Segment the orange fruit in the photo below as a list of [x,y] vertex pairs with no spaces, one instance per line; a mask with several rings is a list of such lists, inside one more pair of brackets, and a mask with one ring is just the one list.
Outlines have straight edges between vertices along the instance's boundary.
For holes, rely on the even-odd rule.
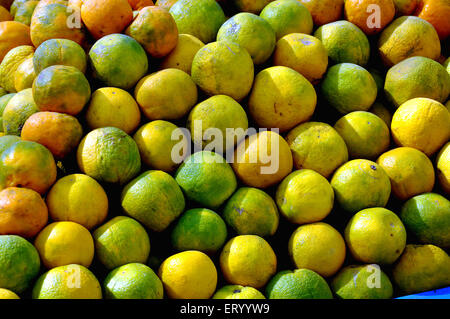
[[127,0],[84,0],[81,9],[81,17],[87,28],[95,39],[99,39],[106,35],[117,33],[121,33],[131,22],[133,19],[133,10]]
[[336,21],[340,19],[342,14],[344,4],[344,0],[297,0],[306,6],[312,15],[313,19],[315,25],[319,26]]
[[6,8],[0,5],[0,22],[6,21],[10,21],[14,19],[13,18],[9,12]]
[[155,3],[156,6],[159,6],[167,10],[171,10],[169,9],[179,0],[157,0]]
[[142,8],[137,16],[125,32],[128,35],[132,37],[141,44],[149,55],[158,58],[164,57],[176,47],[178,40],[178,30],[175,21],[171,15],[167,10],[154,6]]
[[13,187],[10,187],[0,191],[0,235],[17,235],[28,238],[33,237],[47,224],[48,218],[48,210],[44,201],[38,193],[30,189]]
[[[344,12],[346,19],[359,27],[366,35],[372,35],[379,32],[392,21],[395,15],[395,7],[392,0],[345,0]],[[379,20],[377,20],[377,14],[379,14]]]
[[77,147],[82,137],[83,130],[81,125],[75,117],[65,114],[53,112],[38,112],[29,117],[22,128],[21,137],[24,140],[33,141],[41,144],[47,147],[55,157],[60,159],[64,157]]
[[135,10],[140,10],[145,7],[149,6],[153,6],[154,4],[152,0],[128,0],[128,2],[134,11]]
[[39,143],[27,141],[18,141],[7,148],[1,153],[0,160],[0,188],[2,188],[18,186],[32,189],[43,195],[55,182],[57,173],[55,161],[50,151]]
[[0,63],[6,54],[12,49],[18,46],[23,45],[31,45],[30,31],[29,27],[21,23],[14,21],[5,21],[0,23]]
[[419,2],[418,6],[416,9],[415,15],[431,23],[435,28],[440,38],[444,41],[450,34],[450,1],[446,0],[423,0]]

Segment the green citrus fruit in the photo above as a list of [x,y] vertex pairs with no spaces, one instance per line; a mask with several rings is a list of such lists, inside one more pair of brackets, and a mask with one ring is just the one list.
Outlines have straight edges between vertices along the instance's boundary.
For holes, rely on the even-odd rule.
[[332,299],[333,297],[331,290],[324,278],[312,270],[306,269],[297,269],[293,271],[288,270],[279,272],[271,279],[266,288],[266,294],[269,299]]
[[226,224],[219,215],[211,210],[199,208],[189,210],[182,214],[173,228],[171,235],[172,244],[178,251],[192,250],[196,250],[208,253],[214,253],[222,247],[227,237],[227,233]]
[[163,286],[161,281],[152,269],[143,264],[137,263],[130,263],[114,269],[114,270],[109,273],[104,281],[103,285],[105,293],[105,298],[110,299],[163,299]]
[[93,235],[95,246],[95,251],[97,259],[108,269],[112,269],[130,263],[145,263],[150,253],[150,241],[146,230],[135,220],[131,218],[123,216],[117,216],[101,226],[94,231]]
[[181,214],[185,207],[185,202],[183,194],[180,188],[172,176],[162,171],[152,170],[143,173],[126,185],[122,192],[121,199],[121,204],[123,209],[126,214],[138,220],[148,228],[154,231],[162,231],[166,229],[172,221],[176,219]]

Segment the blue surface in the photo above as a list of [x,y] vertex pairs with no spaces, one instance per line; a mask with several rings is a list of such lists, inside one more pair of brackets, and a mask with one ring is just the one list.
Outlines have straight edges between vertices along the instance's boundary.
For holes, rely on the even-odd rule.
[[436,290],[410,295],[397,298],[398,299],[450,299],[450,287],[446,287],[448,288],[444,288]]

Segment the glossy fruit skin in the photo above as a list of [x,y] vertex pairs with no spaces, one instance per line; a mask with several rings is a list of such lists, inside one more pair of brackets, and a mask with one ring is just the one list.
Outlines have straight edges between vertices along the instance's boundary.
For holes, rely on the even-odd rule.
[[57,171],[54,159],[50,151],[40,144],[28,141],[18,141],[7,148],[1,153],[0,160],[0,189],[17,186],[24,187],[32,189],[41,194],[44,194],[52,186],[56,179]]
[[82,137],[83,131],[82,127],[78,120],[74,117],[66,114],[53,112],[37,112],[30,116],[25,123],[21,132],[21,138],[24,140],[33,141],[41,144],[48,148],[56,158],[60,159],[63,158],[76,149]]
[[175,68],[179,69],[185,72],[190,75],[191,73],[192,62],[196,54],[205,44],[197,38],[191,35],[187,34],[179,34],[177,44],[173,50],[165,57],[161,63],[161,69]]
[[450,23],[448,18],[450,14],[450,3],[446,0],[434,0],[436,1],[428,0],[419,1],[419,2],[415,12],[415,15],[429,22],[433,25],[437,32],[441,40],[445,40],[450,34]]
[[217,271],[215,266],[211,259],[205,254],[198,251],[190,250],[173,255],[164,260],[159,269],[158,274],[163,284],[165,292],[170,299],[209,299],[213,294],[216,288],[217,282]]
[[163,294],[164,294],[162,282],[154,272],[154,271],[144,264],[135,263],[131,263],[115,269],[108,274],[103,284],[106,299],[163,299]]
[[127,35],[119,34],[112,34],[102,38],[95,43],[89,52],[89,59],[93,72],[93,77],[107,86],[117,87],[127,90],[132,88],[147,72],[149,65],[145,51],[137,41]]
[[86,26],[86,27],[96,40],[111,34],[120,33],[130,24],[133,19],[133,10],[127,0],[83,0],[83,3],[81,7],[81,17]]
[[345,0],[298,0],[308,8],[312,15],[315,25],[320,26],[329,23],[334,22],[340,19],[343,11],[344,4]]
[[14,21],[5,21],[0,23],[0,63],[6,54],[12,49],[18,46],[23,45],[32,45],[30,34],[30,28],[22,23]]
[[[365,34],[370,35],[377,34],[387,26],[393,19],[395,15],[395,7],[392,0],[350,0],[346,1],[345,0],[344,11],[346,19],[361,28]],[[374,19],[373,14],[379,14],[379,20]],[[375,24],[379,21],[379,25]]]
[[178,29],[174,19],[165,9],[153,6],[154,7],[145,7],[139,11],[138,15],[126,30],[125,33],[138,41],[143,46],[147,53],[153,57],[158,58],[164,57],[172,51],[177,44],[178,38]]
[[414,98],[402,104],[394,114],[392,121],[391,128],[392,135],[395,143],[399,146],[416,148],[429,156],[434,154],[448,141],[450,134],[450,114],[442,104],[434,100],[426,98]]
[[0,192],[0,211],[2,211],[0,222],[0,235],[16,235],[28,238],[34,237],[46,224],[48,220],[48,211],[47,207],[39,194],[33,190],[24,188],[11,187],[5,189]]

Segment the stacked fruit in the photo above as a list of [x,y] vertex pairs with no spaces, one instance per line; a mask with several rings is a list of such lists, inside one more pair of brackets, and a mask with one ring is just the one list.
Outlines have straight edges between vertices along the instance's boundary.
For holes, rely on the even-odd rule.
[[446,0],[177,0],[39,0],[0,0],[0,157],[0,298],[231,298],[385,298],[450,286],[450,103],[450,66],[446,44],[450,33],[450,2]]

